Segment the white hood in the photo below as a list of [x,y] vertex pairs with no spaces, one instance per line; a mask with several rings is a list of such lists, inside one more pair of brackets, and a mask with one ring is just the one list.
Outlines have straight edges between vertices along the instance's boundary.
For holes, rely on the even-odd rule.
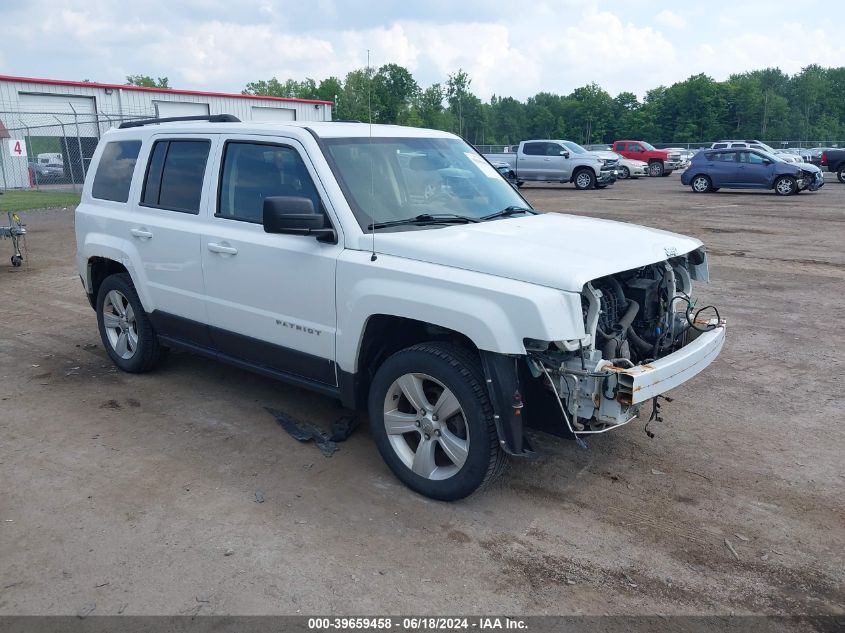
[[[379,253],[493,275],[573,292],[580,292],[586,282],[614,273],[629,270],[687,253],[700,247],[702,243],[696,239],[669,232],[621,222],[555,213],[546,213],[533,216],[517,216],[495,221],[417,230],[375,233],[375,251]],[[371,238],[367,235],[360,240],[360,250],[370,250]]]

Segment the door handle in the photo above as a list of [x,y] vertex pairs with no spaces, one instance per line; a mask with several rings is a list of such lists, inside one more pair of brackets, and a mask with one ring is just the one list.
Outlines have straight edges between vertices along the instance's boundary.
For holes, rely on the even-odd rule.
[[134,237],[142,239],[151,239],[153,236],[153,234],[145,229],[135,228],[129,230]]
[[543,160],[546,162],[550,162],[551,160],[551,158],[544,158]]
[[235,255],[239,252],[236,248],[220,243],[208,243],[207,245],[209,251],[216,253],[231,255]]

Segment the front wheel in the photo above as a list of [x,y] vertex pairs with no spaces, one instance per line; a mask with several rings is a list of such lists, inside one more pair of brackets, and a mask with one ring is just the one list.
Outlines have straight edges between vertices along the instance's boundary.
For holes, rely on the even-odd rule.
[[649,175],[653,177],[658,177],[663,175],[664,171],[664,165],[662,161],[654,161],[649,164]]
[[475,355],[455,345],[432,342],[415,345],[395,353],[379,367],[371,385],[368,404],[371,430],[379,452],[396,477],[412,490],[431,498],[447,501],[463,498],[492,481],[501,471],[505,462],[505,455],[499,446],[492,410],[479,361]]
[[712,183],[709,177],[703,175],[699,175],[692,179],[691,186],[692,190],[696,193],[704,193],[708,192],[712,190]]
[[623,166],[620,170],[619,172],[619,176],[617,176],[621,179],[627,179],[631,177],[629,168]]
[[795,194],[798,189],[797,182],[792,176],[782,176],[776,180],[774,185],[774,189],[777,194],[781,196],[787,196]]
[[596,183],[596,178],[594,173],[589,169],[582,169],[575,173],[574,182],[576,189],[583,190],[592,189]]
[[122,370],[131,373],[141,373],[151,370],[157,365],[163,354],[163,350],[142,305],[129,275],[125,273],[111,275],[104,280],[99,288],[96,304],[98,326],[104,347],[114,364]]

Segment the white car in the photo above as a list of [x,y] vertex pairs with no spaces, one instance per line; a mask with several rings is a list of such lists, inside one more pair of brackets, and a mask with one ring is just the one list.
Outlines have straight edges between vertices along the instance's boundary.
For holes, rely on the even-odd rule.
[[395,475],[411,489],[436,499],[453,500],[468,495],[497,476],[507,456],[529,457],[542,448],[524,432],[528,426],[568,438],[614,431],[639,416],[641,406],[697,375],[717,357],[726,336],[723,320],[695,306],[694,281],[708,281],[707,253],[699,240],[670,232],[600,219],[536,211],[475,149],[453,134],[425,129],[334,122],[242,123],[230,115],[214,115],[206,121],[136,122],[104,134],[91,161],[75,218],[78,270],[108,355],[121,370],[136,373],[154,369],[166,348],[181,348],[339,399],[347,408],[366,409],[377,448]]
[[649,176],[649,170],[648,163],[642,161],[620,157],[617,169],[618,179],[636,179],[640,177],[645,177]]
[[731,140],[715,142],[711,145],[711,149],[744,148],[748,148],[762,150],[770,154],[775,155],[779,158],[788,163],[803,163],[804,161],[801,156],[790,153],[781,153],[782,150],[777,150],[758,140]]

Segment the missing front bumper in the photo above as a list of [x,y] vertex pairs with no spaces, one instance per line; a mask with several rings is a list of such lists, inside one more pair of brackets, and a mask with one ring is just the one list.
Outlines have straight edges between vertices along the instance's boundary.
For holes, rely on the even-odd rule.
[[644,402],[664,393],[680,385],[699,373],[715,360],[723,347],[726,331],[725,321],[719,322],[714,321],[709,324],[716,326],[711,330],[700,333],[695,339],[677,351],[650,363],[629,368],[620,368],[609,365],[601,369],[616,371],[618,382],[617,400],[622,404],[629,406]]

